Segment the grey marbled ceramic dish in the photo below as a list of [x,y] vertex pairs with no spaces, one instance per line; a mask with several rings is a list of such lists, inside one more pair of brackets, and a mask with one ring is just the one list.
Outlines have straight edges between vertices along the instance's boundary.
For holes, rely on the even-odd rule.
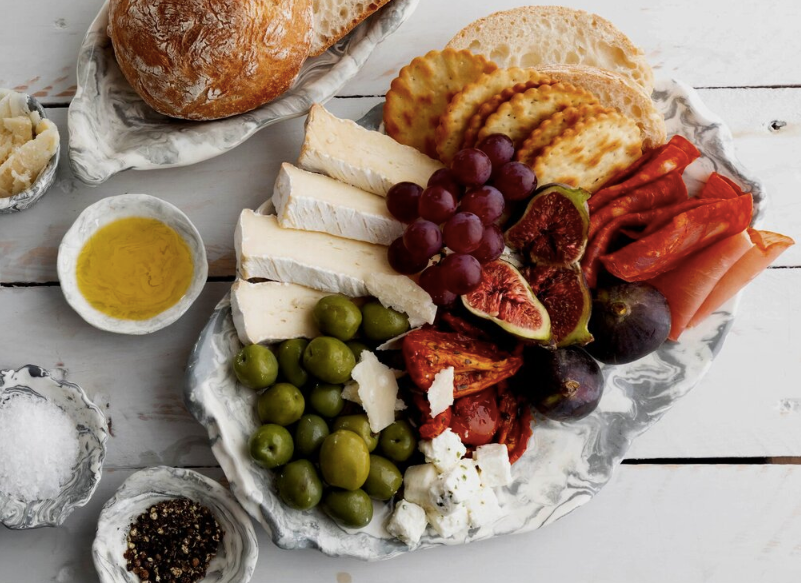
[[[56,172],[60,155],[60,141],[55,153],[29,189],[27,189],[14,196],[5,198],[0,198],[0,214],[12,213],[27,209],[43,197],[55,180]],[[26,95],[29,110],[38,112],[42,119],[47,118],[45,111],[41,104],[32,96]]]
[[[151,333],[167,326],[181,317],[202,292],[209,272],[204,244],[197,230],[185,214],[172,204],[155,197],[144,194],[126,194],[102,199],[84,210],[65,235],[59,247],[57,266],[62,291],[70,306],[89,323],[102,330],[119,333],[138,335]],[[172,307],[148,320],[123,320],[106,315],[89,304],[78,288],[76,270],[79,255],[84,245],[98,229],[113,221],[129,217],[140,217],[158,219],[174,229],[188,245],[193,257],[194,269],[192,281],[185,295]]]
[[89,501],[99,482],[106,451],[107,427],[104,415],[88,398],[82,388],[75,384],[55,378],[53,374],[38,366],[28,365],[17,370],[0,370],[0,405],[16,394],[27,394],[33,397],[48,400],[58,406],[75,422],[79,441],[79,453],[70,480],[62,486],[61,491],[56,499],[27,502],[11,499],[0,491],[0,523],[11,529],[26,529],[50,526],[58,526],[77,508],[83,506]]
[[126,561],[123,556],[129,527],[133,520],[152,505],[172,498],[186,497],[207,507],[213,514],[224,534],[216,556],[210,563],[207,574],[199,583],[247,583],[252,577],[258,557],[258,544],[254,528],[250,519],[230,493],[218,483],[192,470],[161,466],[144,469],[131,475],[104,506],[100,515],[95,539],[92,548],[92,556],[101,583],[139,583],[139,578],[126,570]]
[[211,158],[232,149],[266,126],[305,114],[313,103],[328,101],[359,71],[378,43],[396,30],[413,12],[420,0],[394,0],[362,23],[346,37],[320,56],[307,60],[292,88],[279,98],[250,112],[225,119],[206,122],[190,122],[168,118],[155,112],[134,92],[118,68],[106,29],[108,22],[108,3],[104,4],[88,31],[79,53],[77,67],[77,92],[69,107],[69,154],[72,172],[84,182],[94,185],[102,183],[114,174],[127,169],[147,169],[189,165]]
[[[667,342],[656,352],[632,364],[605,368],[606,390],[597,410],[579,422],[561,423],[537,417],[527,453],[513,466],[514,485],[498,492],[504,515],[494,524],[472,531],[465,540],[443,539],[429,530],[418,548],[480,540],[496,535],[529,531],[550,523],[590,500],[608,481],[633,440],[657,421],[675,401],[687,393],[707,372],[731,325],[737,302],[736,298],[694,329],[685,332],[680,343]],[[282,548],[316,548],[328,554],[372,560],[389,558],[410,550],[404,544],[387,536],[382,525],[390,509],[385,505],[375,505],[375,516],[368,529],[347,533],[317,510],[299,513],[284,506],[275,493],[272,473],[261,469],[249,459],[246,443],[258,423],[254,408],[255,394],[237,384],[229,363],[240,347],[227,297],[217,307],[190,356],[185,385],[185,400],[191,412],[208,430],[213,451],[241,504],[268,529],[275,543]],[[731,134],[722,121],[705,107],[694,90],[679,82],[664,79],[658,83],[653,96],[667,123],[668,135],[683,134],[699,147],[703,157],[688,168],[684,175],[693,194],[713,169],[728,175],[752,192],[759,212],[764,209],[765,195],[761,185],[735,159]],[[381,113],[376,108],[359,123],[376,126]]]

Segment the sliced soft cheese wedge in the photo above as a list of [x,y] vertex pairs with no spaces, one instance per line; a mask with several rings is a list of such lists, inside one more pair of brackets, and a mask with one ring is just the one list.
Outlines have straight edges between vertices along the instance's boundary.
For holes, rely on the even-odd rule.
[[443,167],[441,163],[423,154],[414,148],[399,143],[387,135],[365,129],[352,121],[337,118],[320,105],[315,103],[310,110],[305,127],[305,137],[298,163],[304,169],[322,173],[366,191],[384,196],[394,184],[408,180],[425,187],[432,173]]
[[294,284],[274,282],[251,283],[243,280],[237,280],[232,287],[231,300],[233,320],[239,337],[243,344],[271,343],[296,338],[312,338],[320,334],[311,315],[316,304],[327,293]]
[[353,369],[351,375],[354,381],[358,382],[358,396],[367,415],[371,431],[377,433],[389,426],[395,421],[395,407],[399,387],[393,370],[381,363],[373,353],[366,350],[361,353],[361,360]]
[[388,245],[403,234],[404,226],[389,213],[385,199],[329,177],[299,169],[284,162],[277,177],[272,198],[281,227],[322,232],[345,238],[383,245]]

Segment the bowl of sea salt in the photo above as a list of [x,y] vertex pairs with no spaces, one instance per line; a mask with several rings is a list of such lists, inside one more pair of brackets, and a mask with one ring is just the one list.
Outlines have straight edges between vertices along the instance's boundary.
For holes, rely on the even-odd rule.
[[106,449],[107,427],[104,415],[89,399],[80,386],[56,378],[39,366],[28,365],[17,370],[0,370],[0,523],[11,529],[24,529],[60,525],[74,509],[87,503],[98,485]]

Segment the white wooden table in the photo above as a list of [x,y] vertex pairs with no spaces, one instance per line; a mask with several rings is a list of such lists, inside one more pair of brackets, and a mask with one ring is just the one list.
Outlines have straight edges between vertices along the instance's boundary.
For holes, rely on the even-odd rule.
[[[269,194],[280,162],[295,159],[301,139],[301,120],[270,127],[231,153],[187,169],[124,173],[93,189],[72,177],[64,154],[56,185],[34,208],[20,214],[0,216],[0,368],[15,368],[28,363],[62,369],[105,410],[112,431],[103,479],[90,505],[76,511],[61,528],[17,533],[0,528],[0,582],[96,582],[90,549],[100,508],[124,479],[139,468],[157,464],[191,467],[221,479],[203,430],[182,406],[181,380],[188,353],[212,309],[229,286],[234,273],[233,230],[240,208],[258,206]],[[654,428],[636,442],[610,484],[588,505],[541,531],[471,545],[410,554],[390,562],[371,564],[326,557],[316,552],[279,551],[261,531],[261,552],[255,581],[392,582],[497,581],[787,582],[801,578],[801,465],[801,336],[801,246],[796,246],[745,291],[735,324],[709,375]],[[730,124],[742,162],[765,181],[770,199],[765,226],[799,239],[801,220],[801,10],[795,0],[765,0],[748,4],[705,0],[575,1],[570,5],[594,11],[614,22],[645,50],[658,75],[673,76],[698,87],[706,103]],[[176,204],[190,216],[206,241],[211,275],[202,297],[177,324],[147,337],[122,337],[94,330],[68,307],[58,287],[55,264],[58,242],[81,210],[102,197],[129,192],[147,192]],[[0,85],[32,93],[43,102],[62,133],[66,155],[66,108],[75,90],[75,57],[82,38],[101,0],[39,0],[35,2],[5,2],[0,19]],[[466,23],[492,10],[520,5],[523,0],[423,0],[414,16],[375,52],[365,68],[330,105],[336,114],[356,119],[378,101],[398,69],[417,54],[441,46]]]

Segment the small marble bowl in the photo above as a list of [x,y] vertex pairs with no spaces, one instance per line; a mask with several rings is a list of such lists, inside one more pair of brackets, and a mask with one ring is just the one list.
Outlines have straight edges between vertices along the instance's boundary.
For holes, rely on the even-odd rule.
[[[185,214],[172,204],[155,197],[144,194],[126,194],[102,199],[84,210],[65,235],[59,247],[57,269],[62,291],[69,305],[90,324],[102,330],[124,334],[141,335],[151,333],[163,328],[179,319],[199,296],[206,282],[208,271],[206,252],[201,236]],[[163,312],[147,320],[125,320],[106,315],[92,306],[79,291],[77,280],[77,264],[80,253],[87,241],[102,227],[116,220],[130,217],[153,218],[161,221],[176,231],[188,245],[192,255],[194,266],[193,278],[185,295],[174,305]]]
[[207,507],[213,514],[224,533],[216,555],[210,563],[206,576],[200,583],[247,583],[252,577],[258,556],[258,544],[254,528],[249,517],[236,501],[230,492],[218,483],[192,470],[160,466],[144,469],[130,476],[104,506],[99,518],[96,536],[92,548],[93,559],[101,583],[139,583],[139,577],[126,570],[126,560],[123,555],[127,547],[127,536],[130,525],[135,519],[152,505],[172,498],[186,497]]
[[[48,163],[31,186],[31,187],[13,196],[4,198],[0,198],[0,214],[12,213],[27,209],[44,196],[47,191],[55,181],[56,173],[60,155],[60,141],[55,152]],[[26,95],[29,110],[38,112],[43,119],[47,118],[45,111],[41,104],[32,96]]]
[[75,422],[79,441],[79,453],[71,477],[55,499],[39,500],[27,502],[12,498],[0,491],[0,523],[11,529],[26,529],[50,526],[58,526],[77,508],[85,505],[93,494],[101,478],[101,471],[106,452],[107,428],[105,417],[99,408],[90,401],[83,390],[78,385],[54,378],[49,372],[37,366],[28,365],[17,370],[0,370],[0,405],[15,395],[25,394],[55,403]]

